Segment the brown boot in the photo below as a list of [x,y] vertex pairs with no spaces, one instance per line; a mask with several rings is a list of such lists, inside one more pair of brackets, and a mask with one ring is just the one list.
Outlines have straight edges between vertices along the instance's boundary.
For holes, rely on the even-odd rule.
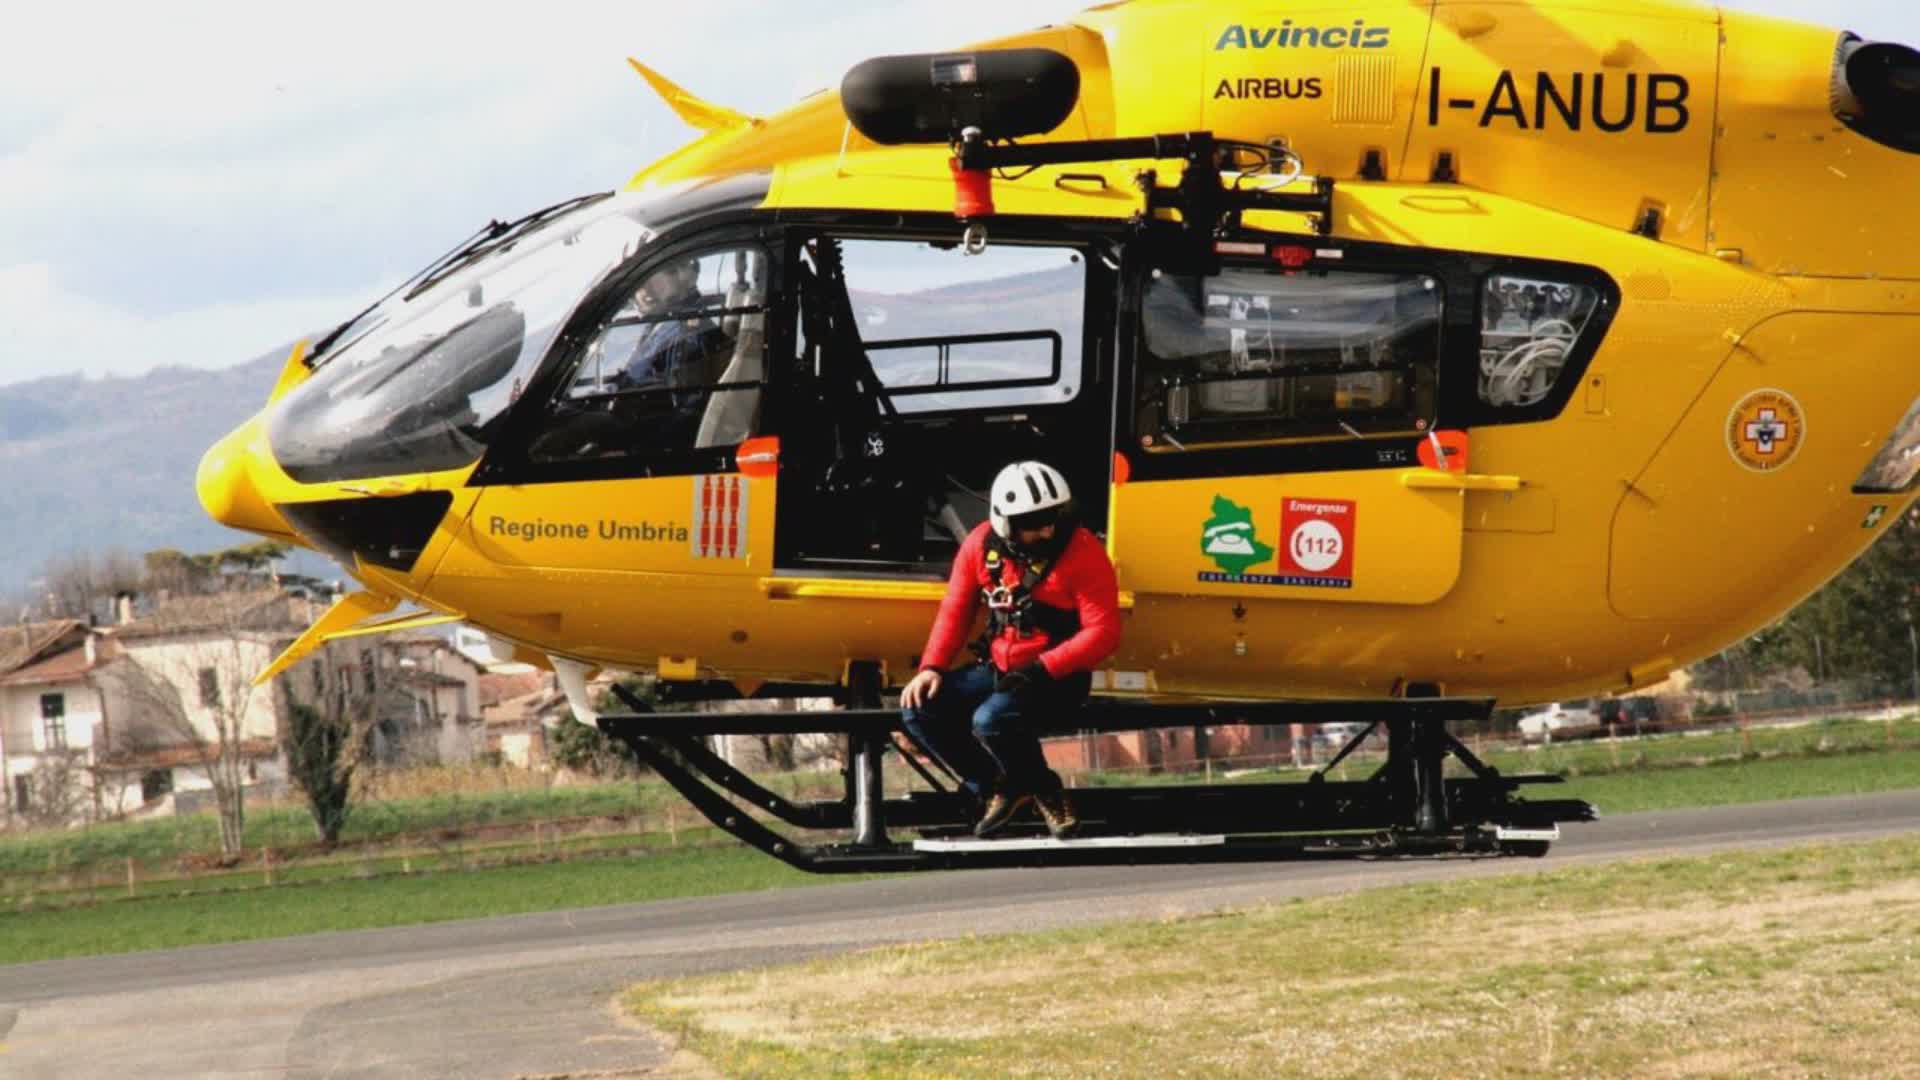
[[1047,794],[1036,794],[1033,799],[1052,837],[1056,839],[1068,839],[1078,831],[1079,820],[1064,789]]
[[985,838],[1005,825],[1032,796],[1024,794],[1015,794],[997,788],[989,798],[982,816],[973,831],[976,837]]

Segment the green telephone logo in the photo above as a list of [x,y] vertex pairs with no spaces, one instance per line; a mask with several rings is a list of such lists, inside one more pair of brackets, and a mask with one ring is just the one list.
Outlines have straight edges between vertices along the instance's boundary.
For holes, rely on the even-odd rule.
[[1201,551],[1225,573],[1235,575],[1243,574],[1252,567],[1273,558],[1275,549],[1257,539],[1251,511],[1221,496],[1215,495],[1212,506],[1213,516],[1203,524]]

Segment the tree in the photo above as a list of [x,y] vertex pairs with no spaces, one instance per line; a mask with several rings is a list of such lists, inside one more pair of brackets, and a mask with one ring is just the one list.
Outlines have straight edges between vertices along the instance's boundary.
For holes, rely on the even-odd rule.
[[218,816],[222,857],[234,861],[244,850],[244,796],[249,774],[249,752],[278,734],[259,723],[258,692],[251,679],[270,660],[277,637],[284,634],[284,608],[273,595],[235,593],[205,598],[195,620],[161,636],[121,641],[123,655],[102,671],[101,678],[123,702],[116,713],[123,718],[114,733],[114,753],[185,747],[213,790]]
[[[638,759],[629,747],[606,736],[597,727],[577,722],[569,718],[551,726],[547,734],[549,759],[562,768],[595,776],[622,776],[635,774],[641,768]],[[625,688],[650,708],[661,708],[657,704],[656,684],[650,677],[630,676],[622,683]],[[627,712],[629,706],[620,698],[608,690],[599,696],[595,707],[602,713]]]
[[1851,679],[1871,684],[1877,692],[1891,692],[1906,687],[1911,664],[1908,621],[1920,619],[1920,509],[1919,505],[1886,529],[1876,544],[1838,577],[1777,623],[1753,637],[1749,651],[1753,663],[1764,668],[1798,667],[1818,677]]
[[262,540],[208,553],[191,554],[170,548],[156,549],[143,555],[145,589],[157,592],[163,590],[178,595],[199,595],[259,585],[274,563],[285,558],[291,550],[290,545],[278,541]]
[[83,752],[67,751],[44,754],[27,777],[27,801],[17,810],[29,825],[47,827],[70,825],[84,818],[90,801],[88,777]]
[[146,587],[154,592],[164,591],[177,595],[188,595],[204,593],[211,590],[217,578],[209,557],[191,555],[173,548],[164,548],[147,552],[143,557]]
[[611,740],[595,727],[566,718],[549,729],[549,756],[554,763],[566,769],[599,777],[630,774],[638,766],[628,748]]
[[[389,672],[378,662],[384,652],[369,648],[352,657],[344,646],[330,645],[285,676],[292,705],[281,742],[288,764],[290,781],[304,794],[319,842],[328,847],[335,845],[350,814],[354,773],[367,758]],[[302,676],[311,679],[311,693],[303,696],[295,687]]]
[[99,555],[83,551],[56,556],[48,560],[41,568],[40,579],[44,587],[49,616],[84,619],[97,611],[101,603],[119,593],[137,590],[143,577],[141,565],[123,549],[113,549]]
[[285,559],[292,549],[288,543],[270,540],[262,540],[225,549],[207,556],[220,573],[230,578],[237,576],[244,578],[260,577],[270,572],[273,564]]
[[792,772],[796,767],[797,758],[796,747],[797,737],[789,733],[771,734],[761,733],[755,735],[764,761],[770,769],[783,772]]

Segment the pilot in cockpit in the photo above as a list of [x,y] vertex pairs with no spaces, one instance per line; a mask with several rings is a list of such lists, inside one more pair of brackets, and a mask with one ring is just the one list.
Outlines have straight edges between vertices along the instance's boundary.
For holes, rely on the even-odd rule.
[[[698,422],[707,397],[705,388],[715,381],[717,371],[732,355],[732,342],[702,309],[708,307],[698,289],[699,260],[689,259],[665,265],[648,276],[636,291],[634,301],[639,317],[645,321],[625,365],[608,380],[612,389],[669,389],[674,429],[685,428],[688,439]],[[670,441],[680,441],[671,433],[665,433]]]

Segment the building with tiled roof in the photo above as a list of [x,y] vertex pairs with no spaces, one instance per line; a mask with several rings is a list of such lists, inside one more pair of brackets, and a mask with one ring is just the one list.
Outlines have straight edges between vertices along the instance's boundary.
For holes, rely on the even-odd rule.
[[118,656],[117,649],[76,619],[0,628],[0,817],[8,818],[32,805],[35,771],[51,756],[90,764],[107,708],[93,676],[102,664]]
[[79,620],[62,619],[42,622],[22,622],[14,624],[0,624],[0,674],[5,674],[28,664],[52,651],[69,646],[76,641],[85,624]]
[[567,700],[554,676],[549,672],[529,671],[517,674],[488,674],[482,678],[482,713],[485,724],[487,750],[497,756],[501,763],[526,768],[542,768],[548,761],[547,729],[557,723],[573,723]]
[[0,821],[44,816],[35,800],[39,771],[52,763],[81,767],[91,787],[84,815],[94,817],[128,813],[170,794],[208,787],[208,762],[223,742],[238,755],[250,789],[273,791],[286,783],[286,768],[279,744],[295,701],[315,701],[327,686],[350,685],[356,693],[373,691],[379,670],[373,743],[377,761],[400,763],[470,760],[486,743],[479,706],[481,667],[435,637],[359,638],[329,646],[261,689],[251,679],[325,610],[325,602],[268,588],[221,594],[162,597],[136,618],[131,604],[121,604],[119,624],[98,629],[73,620],[0,628],[0,718]]
[[327,606],[323,603],[285,593],[274,587],[246,591],[161,598],[147,614],[121,622],[113,631],[120,638],[127,641],[200,634],[257,633],[268,634],[303,631]]

